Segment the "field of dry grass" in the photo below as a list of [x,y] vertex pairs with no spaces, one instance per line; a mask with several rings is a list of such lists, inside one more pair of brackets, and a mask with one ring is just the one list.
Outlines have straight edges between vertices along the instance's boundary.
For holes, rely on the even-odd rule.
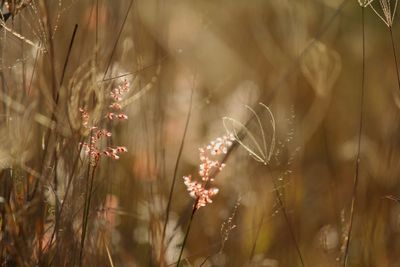
[[139,267],[143,266],[316,267],[400,267],[400,70],[400,16],[396,0],[118,0],[0,0],[0,266],[84,266]]

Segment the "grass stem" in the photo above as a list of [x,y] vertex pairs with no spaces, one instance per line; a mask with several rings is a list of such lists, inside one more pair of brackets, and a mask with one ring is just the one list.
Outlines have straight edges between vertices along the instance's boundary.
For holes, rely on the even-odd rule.
[[[356,208],[357,192],[359,177],[361,150],[362,137],[363,123],[364,105],[365,77],[365,28],[364,7],[361,7],[362,11],[362,69],[361,92],[359,122],[357,151],[355,172],[353,184],[352,196],[350,214],[350,218],[349,225],[346,237],[347,237],[345,246],[343,263],[343,267],[346,267],[348,263],[349,247],[351,239],[351,236],[353,228],[355,209]],[[399,89],[400,87],[400,79],[399,81]],[[397,61],[395,55],[395,61]]]

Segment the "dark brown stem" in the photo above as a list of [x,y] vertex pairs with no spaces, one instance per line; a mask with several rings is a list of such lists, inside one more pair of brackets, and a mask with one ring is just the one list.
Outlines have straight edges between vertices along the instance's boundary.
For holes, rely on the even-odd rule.
[[191,215],[186,231],[184,239],[181,247],[180,252],[177,263],[176,262],[176,267],[179,267],[180,262],[182,258],[183,252],[184,249],[189,235],[190,230],[194,216],[197,210],[197,204],[199,200],[198,198],[197,198],[194,204]]
[[187,116],[183,134],[175,165],[172,182],[171,187],[169,193],[168,201],[166,211],[166,216],[163,228],[161,243],[160,260],[164,251],[164,242],[166,233],[166,229],[168,224],[173,194],[175,186],[177,175],[177,173],[184,145],[189,124],[191,115],[192,105],[193,100],[194,84],[193,84],[190,96],[189,104],[189,108]]
[[256,247],[258,242],[258,238],[261,230],[264,223],[265,215],[266,213],[264,209],[264,213],[263,211],[262,216],[259,224],[258,225],[256,232],[256,236],[254,241],[252,245],[252,247],[249,258],[249,262],[251,263],[253,259]]
[[117,38],[112,49],[110,57],[108,61],[104,75],[102,80],[104,81],[108,72],[110,66],[115,52],[123,30],[127,20],[129,14],[134,1],[135,0],[131,0],[127,9],[127,11],[123,20],[122,25],[118,33]]
[[85,206],[83,217],[82,226],[82,231],[80,247],[79,262],[79,267],[81,267],[83,262],[84,247],[87,229],[89,215],[91,200],[93,192],[93,187],[95,174],[96,166],[92,166],[94,167],[88,169],[88,174],[91,170],[90,182],[89,180],[87,181]]
[[276,197],[279,205],[282,210],[283,215],[292,240],[294,244],[296,251],[300,260],[302,266],[305,267],[305,265],[303,257],[297,240],[292,226],[289,219],[286,208],[285,209],[284,203],[281,196],[278,188],[274,180],[272,180],[273,182],[273,188],[276,194]]
[[[65,75],[72,49],[72,48],[75,38],[78,26],[77,23],[74,28],[70,43],[68,49],[67,55],[64,63],[60,82],[54,99],[55,103],[55,107],[57,107],[59,99],[59,88],[61,88]],[[49,145],[50,145],[51,129],[50,127],[47,131],[46,136],[46,143],[42,158],[41,170],[41,174],[43,174],[44,164],[45,166],[45,161]],[[28,199],[29,201],[33,199],[35,195],[39,185],[40,179],[37,179],[35,182],[34,188],[32,193]],[[55,109],[54,107],[54,112],[52,112],[51,120],[56,120],[57,116],[55,114]]]

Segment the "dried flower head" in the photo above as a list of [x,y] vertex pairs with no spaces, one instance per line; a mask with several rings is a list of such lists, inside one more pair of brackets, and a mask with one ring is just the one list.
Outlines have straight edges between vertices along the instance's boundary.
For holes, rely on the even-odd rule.
[[212,156],[216,156],[227,153],[229,148],[232,144],[234,140],[234,136],[230,134],[222,136],[213,141],[208,145],[199,149],[200,160],[201,162],[199,166],[199,174],[201,178],[201,181],[197,181],[193,180],[191,175],[185,176],[183,178],[188,191],[191,197],[197,199],[196,204],[196,209],[205,206],[209,203],[213,203],[211,198],[219,192],[219,189],[214,187],[210,188],[206,187],[209,183],[214,181],[215,174],[222,170],[226,166],[219,161],[209,158]]
[[[256,137],[248,128],[248,127],[237,120],[233,118],[227,117],[223,117],[223,123],[226,131],[232,133],[234,140],[240,144],[257,162],[260,162],[266,165],[270,162],[275,148],[276,136],[275,130],[276,126],[275,123],[275,119],[269,107],[262,103],[258,103],[266,112],[267,117],[269,121],[270,131],[271,132],[269,142],[268,144],[267,137],[261,118],[251,107],[247,106],[246,107],[253,115],[259,130],[259,137],[261,135],[262,143],[258,142]],[[240,132],[243,132],[245,137],[246,136],[250,141],[245,143],[239,135]]]
[[[392,27],[397,7],[398,1],[399,0],[383,0],[379,0],[379,3],[382,10],[382,14],[379,12],[377,10],[371,3],[372,1],[368,4],[371,8],[382,21],[390,28]],[[391,3],[392,1],[394,2],[394,4],[393,9]]]

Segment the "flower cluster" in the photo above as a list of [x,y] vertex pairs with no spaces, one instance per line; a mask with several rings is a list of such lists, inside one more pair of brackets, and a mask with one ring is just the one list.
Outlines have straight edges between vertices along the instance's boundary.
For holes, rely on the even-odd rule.
[[113,101],[109,107],[112,110],[114,110],[114,112],[108,112],[106,117],[111,120],[118,119],[123,120],[128,119],[127,115],[121,112],[122,106],[121,108],[120,102],[123,98],[123,97],[129,90],[129,84],[127,80],[124,80],[124,82],[116,88],[115,88],[111,91],[110,95],[113,100]]
[[216,174],[224,168],[225,164],[221,163],[217,160],[211,159],[210,156],[216,156],[227,153],[229,148],[232,144],[234,140],[234,136],[230,134],[218,138],[205,147],[199,148],[200,159],[201,163],[199,166],[199,174],[201,178],[201,182],[192,180],[192,175],[183,176],[184,182],[191,197],[197,199],[196,206],[196,210],[204,206],[208,203],[212,203],[212,197],[218,193],[219,189],[214,187],[206,189],[209,182],[213,182]]
[[[89,120],[90,116],[88,112],[85,108],[82,107],[78,110],[81,112],[82,126],[85,128],[90,130],[90,141],[81,143],[82,148],[84,152],[88,155],[93,166],[97,165],[97,163],[102,155],[104,155],[113,159],[120,159],[119,153],[127,152],[127,148],[122,146],[117,146],[113,147],[109,146],[104,149],[100,146],[102,139],[111,137],[112,136],[111,132],[106,129],[100,129],[95,126],[89,126]],[[129,84],[126,80],[120,85],[111,91],[110,95],[112,102],[109,108],[113,111],[109,111],[105,117],[107,119],[112,120],[117,119],[124,120],[129,117],[121,111],[122,108],[120,103],[124,96],[129,90]]]

